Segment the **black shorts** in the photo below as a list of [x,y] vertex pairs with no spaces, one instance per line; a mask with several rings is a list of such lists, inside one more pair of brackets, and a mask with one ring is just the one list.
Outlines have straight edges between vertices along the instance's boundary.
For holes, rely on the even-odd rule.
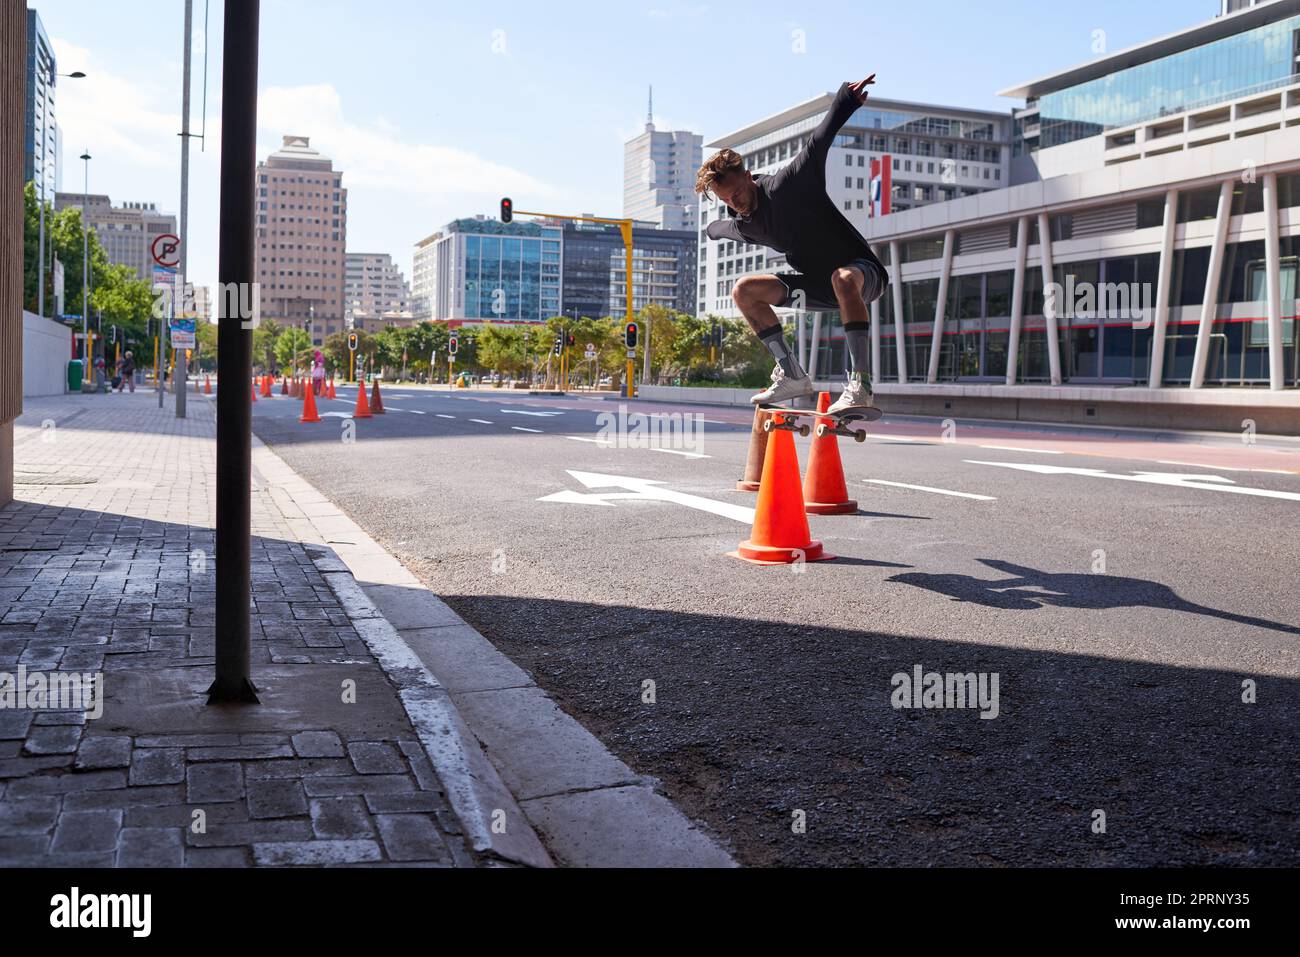
[[[828,274],[824,277],[817,277],[796,273],[782,273],[775,276],[786,286],[786,297],[777,307],[799,308],[798,293],[803,292],[802,309],[815,312],[836,311],[840,308]],[[859,259],[848,262],[844,266],[858,269],[864,276],[862,295],[864,304],[868,304],[882,297],[888,286],[888,274],[882,265],[867,259]]]

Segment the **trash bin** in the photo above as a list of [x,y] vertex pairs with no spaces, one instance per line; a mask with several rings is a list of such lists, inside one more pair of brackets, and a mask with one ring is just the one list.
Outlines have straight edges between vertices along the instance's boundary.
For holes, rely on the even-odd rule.
[[84,369],[82,360],[72,360],[68,362],[67,371],[67,387],[69,392],[80,393],[82,390]]

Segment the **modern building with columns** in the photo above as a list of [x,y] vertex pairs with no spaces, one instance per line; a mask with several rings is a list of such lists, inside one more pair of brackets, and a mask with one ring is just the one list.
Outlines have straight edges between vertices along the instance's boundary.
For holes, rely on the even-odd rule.
[[1026,103],[1014,113],[1016,130],[1010,187],[872,219],[863,231],[891,272],[891,288],[873,307],[873,361],[878,390],[889,410],[1129,424],[1232,428],[1251,420],[1261,431],[1300,432],[1296,322],[1300,216],[1300,0],[1273,0],[1004,91]]

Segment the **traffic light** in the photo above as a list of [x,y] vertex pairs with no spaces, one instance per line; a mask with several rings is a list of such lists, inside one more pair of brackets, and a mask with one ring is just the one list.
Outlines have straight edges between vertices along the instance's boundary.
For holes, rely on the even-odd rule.
[[458,348],[458,338],[454,335],[449,338],[448,350],[449,356],[453,357],[457,354]]
[[508,223],[512,222],[513,216],[513,204],[511,199],[507,197],[501,199],[500,208],[500,218],[503,223]]
[[566,342],[566,346],[573,347],[575,344],[575,336],[571,333],[567,335]]
[[561,335],[556,335],[553,348],[553,354],[559,357],[562,353],[564,341],[564,337]]
[[632,349],[636,348],[638,339],[638,324],[635,322],[627,322],[625,329],[625,344],[628,349]]
[[717,324],[713,327],[712,334],[712,345],[720,349],[723,343],[723,328],[721,324]]
[[356,332],[351,332],[348,336],[347,342],[349,351],[355,352],[357,350],[358,338]]

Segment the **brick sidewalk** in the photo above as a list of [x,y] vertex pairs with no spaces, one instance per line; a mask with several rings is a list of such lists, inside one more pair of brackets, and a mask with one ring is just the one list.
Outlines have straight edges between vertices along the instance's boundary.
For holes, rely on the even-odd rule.
[[293,510],[280,491],[255,477],[252,506],[253,558],[252,661],[262,706],[207,708],[201,692],[212,677],[214,642],[215,403],[191,395],[185,420],[175,419],[170,397],[161,411],[151,392],[28,400],[15,428],[16,501],[0,510],[0,672],[103,672],[104,717],[88,720],[83,712],[0,708],[0,866],[473,865],[484,862],[473,853],[399,694],[345,602],[332,589],[328,549],[297,540]]

